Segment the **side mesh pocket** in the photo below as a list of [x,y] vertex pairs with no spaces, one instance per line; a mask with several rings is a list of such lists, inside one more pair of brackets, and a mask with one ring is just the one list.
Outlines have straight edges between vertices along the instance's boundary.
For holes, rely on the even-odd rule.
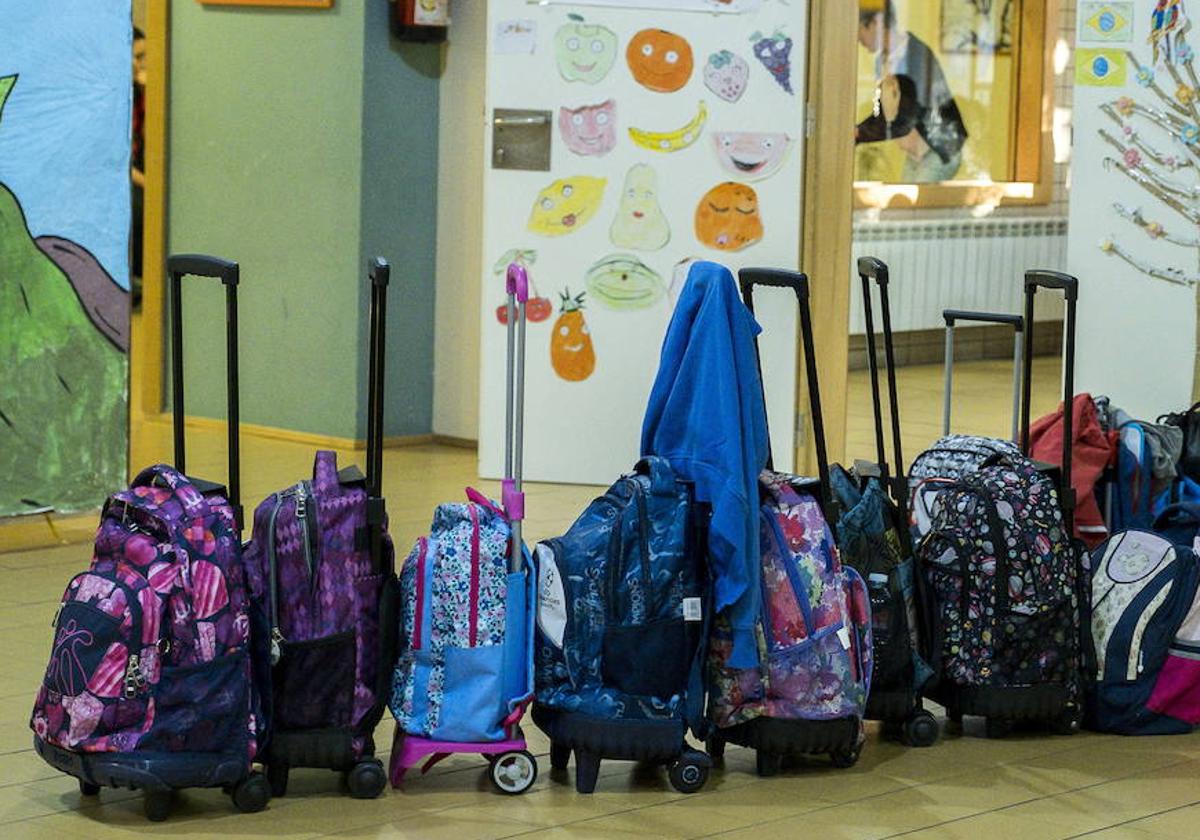
[[250,676],[246,653],[242,652],[222,657],[201,665],[170,668],[164,667],[155,694],[155,714],[153,728],[138,745],[143,750],[181,752],[214,752],[247,755],[247,750]]
[[349,631],[317,639],[283,644],[282,654],[274,672],[274,727],[285,730],[343,727],[351,724],[355,677],[355,631]]
[[684,621],[678,617],[640,625],[610,626],[604,630],[602,661],[602,675],[605,683],[627,694],[654,697],[666,700],[684,691],[691,662],[687,628]]

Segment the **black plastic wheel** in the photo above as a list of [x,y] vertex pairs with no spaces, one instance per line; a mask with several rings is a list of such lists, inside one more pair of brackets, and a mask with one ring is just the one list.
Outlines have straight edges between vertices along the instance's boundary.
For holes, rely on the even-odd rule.
[[266,774],[269,785],[271,796],[277,798],[281,798],[286,796],[289,778],[289,769],[287,765],[276,763],[271,763],[266,766]]
[[81,795],[91,797],[99,795],[101,787],[98,785],[80,779],[79,782],[79,790]]
[[383,792],[387,782],[387,778],[380,760],[376,759],[362,760],[348,771],[345,778],[348,791],[353,798],[360,799],[375,799]]
[[852,748],[843,750],[837,750],[830,753],[831,762],[835,768],[846,769],[852,767],[858,762],[861,752],[861,746],[856,746]]
[[1007,718],[987,717],[985,723],[985,733],[987,738],[992,739],[999,739],[1007,737],[1013,731],[1013,722]]
[[536,759],[529,751],[523,750],[507,752],[499,755],[491,762],[489,775],[495,787],[502,793],[509,795],[517,795],[523,793],[531,787],[536,779],[538,770]]
[[936,718],[928,711],[923,709],[916,712],[903,723],[903,739],[906,744],[913,747],[929,747],[935,744],[939,736],[940,728]]
[[767,752],[762,750],[756,750],[756,770],[759,777],[769,777],[777,775],[781,767],[782,761],[782,757],[780,754]]
[[570,747],[558,742],[552,742],[550,749],[550,762],[552,770],[566,770],[568,766],[571,754]]
[[147,790],[144,794],[144,800],[143,804],[145,817],[152,822],[161,822],[167,819],[172,807],[172,794],[170,790]]
[[680,793],[689,794],[697,792],[703,788],[708,778],[709,767],[704,763],[686,754],[670,766],[668,772],[670,784]]
[[234,786],[232,794],[232,799],[235,806],[241,813],[251,813],[262,811],[267,805],[270,799],[270,785],[262,773],[253,772]]

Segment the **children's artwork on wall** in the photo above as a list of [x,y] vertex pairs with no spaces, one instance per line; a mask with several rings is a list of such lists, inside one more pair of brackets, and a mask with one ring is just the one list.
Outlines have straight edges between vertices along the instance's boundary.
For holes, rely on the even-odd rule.
[[792,142],[786,133],[748,132],[716,132],[712,136],[714,150],[722,167],[733,175],[746,180],[755,181],[764,179],[775,173],[782,165]]
[[528,228],[531,232],[547,236],[561,236],[574,232],[587,223],[596,213],[602,201],[607,179],[588,176],[575,176],[557,180],[539,192],[529,217]]
[[496,25],[493,49],[497,55],[507,55],[534,54],[536,50],[537,38],[537,26],[536,21],[527,19],[500,20]]
[[756,243],[763,238],[764,229],[760,213],[757,194],[753,188],[741,183],[726,182],[712,188],[703,196],[696,208],[694,223],[696,237],[704,245],[722,251],[737,251]]
[[793,46],[793,40],[784,33],[778,30],[768,37],[756,31],[750,38],[755,56],[768,71],[781,88],[789,94],[794,93],[791,83],[791,54]]
[[666,131],[654,131],[633,127],[629,128],[630,137],[639,147],[658,152],[675,152],[686,148],[693,144],[701,135],[708,113],[706,104],[701,100],[696,115],[685,125],[675,129]]
[[128,2],[81,4],[68,0],[43,0],[7,17],[0,34],[0,487],[0,517],[46,511],[71,512],[95,507],[127,479],[127,353],[129,344],[128,243],[130,212],[129,169],[132,84],[130,6]]
[[645,309],[660,301],[667,290],[660,275],[631,254],[612,254],[599,261],[590,268],[586,276],[587,289],[591,296],[609,309],[623,311]]
[[732,103],[737,102],[745,91],[749,78],[749,65],[742,57],[728,50],[721,50],[709,56],[703,71],[704,82],[707,88],[723,100]]
[[558,121],[561,135],[568,149],[576,154],[587,156],[601,156],[611,151],[616,145],[616,119],[617,115],[615,99],[609,99],[601,103],[574,108],[560,107]]
[[[537,258],[537,250],[527,249],[509,249],[494,264],[492,269],[493,277],[499,278],[502,286],[509,266],[514,263],[524,266],[530,286],[530,294],[526,305],[525,320],[531,323],[539,323],[547,320],[553,312],[553,305],[548,298],[540,296],[532,268]],[[508,325],[507,297],[495,310],[497,321],[502,325]]]
[[581,82],[594,85],[603,80],[612,68],[617,55],[617,36],[612,30],[600,25],[587,23],[582,16],[571,13],[569,22],[562,25],[557,31],[555,37],[555,52],[558,69],[563,79],[570,82]]
[[1097,42],[1128,43],[1132,41],[1133,31],[1132,23],[1133,17],[1133,2],[1082,2],[1079,7],[1078,15],[1079,23],[1079,41],[1084,42]]
[[528,0],[539,5],[555,6],[559,5],[608,7],[622,9],[655,10],[678,12],[701,12],[721,14],[740,14],[757,11],[763,5],[763,0]]
[[634,164],[627,173],[621,194],[619,207],[610,229],[610,240],[619,247],[648,251],[658,250],[666,246],[670,239],[670,229],[668,221],[658,201],[658,191],[657,176],[653,168],[645,164]]
[[593,341],[583,313],[585,292],[572,297],[568,288],[560,294],[561,301],[560,314],[554,325],[550,345],[550,355],[552,368],[559,377],[570,382],[581,382],[591,376],[596,366],[596,356]]
[[680,35],[660,29],[643,29],[635,34],[628,44],[626,50],[626,61],[635,80],[648,90],[665,93],[677,91],[687,83],[692,75],[694,62],[692,48],[688,41]]
[[986,3],[975,0],[942,0],[941,33],[942,51],[947,52],[974,53],[978,52],[987,53],[1010,52],[1013,44],[1014,0],[992,0]]
[[1157,64],[1162,57],[1167,63],[1174,61],[1174,40],[1176,35],[1183,33],[1187,22],[1181,0],[1156,0],[1155,6],[1151,14],[1151,28],[1148,41],[1151,46],[1153,63]]
[[1082,86],[1103,87],[1122,87],[1126,84],[1127,72],[1127,62],[1124,52],[1115,48],[1077,48],[1075,52],[1075,83]]

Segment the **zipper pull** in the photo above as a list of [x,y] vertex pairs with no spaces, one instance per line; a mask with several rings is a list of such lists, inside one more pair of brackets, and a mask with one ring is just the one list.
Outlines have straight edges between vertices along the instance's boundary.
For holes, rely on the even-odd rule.
[[296,501],[296,517],[303,520],[306,516],[306,497],[302,483],[296,485],[295,489]]
[[49,625],[53,628],[57,626],[58,620],[61,613],[66,604],[65,600],[59,604]]
[[270,643],[270,654],[271,664],[274,665],[278,663],[282,656],[281,646],[286,640],[277,626],[272,629]]
[[135,697],[138,692],[139,688],[145,684],[145,678],[140,672],[140,662],[138,654],[131,654],[127,662],[124,677],[124,695],[125,699],[131,699]]

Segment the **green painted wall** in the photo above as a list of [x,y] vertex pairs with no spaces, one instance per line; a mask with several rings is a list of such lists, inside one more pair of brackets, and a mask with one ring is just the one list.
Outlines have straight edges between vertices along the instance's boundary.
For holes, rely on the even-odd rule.
[[[237,259],[242,265],[240,336],[243,422],[345,437],[365,437],[366,329],[365,265],[367,256],[380,253],[398,266],[413,265],[429,280],[413,289],[406,270],[395,270],[389,328],[390,361],[387,435],[429,432],[432,397],[432,268],[436,195],[436,54],[388,44],[385,0],[344,1],[325,11],[205,7],[193,2],[173,4],[171,58],[168,247],[170,252],[201,251]],[[187,412],[203,416],[224,416],[223,300],[219,289],[195,280],[184,295]]]

